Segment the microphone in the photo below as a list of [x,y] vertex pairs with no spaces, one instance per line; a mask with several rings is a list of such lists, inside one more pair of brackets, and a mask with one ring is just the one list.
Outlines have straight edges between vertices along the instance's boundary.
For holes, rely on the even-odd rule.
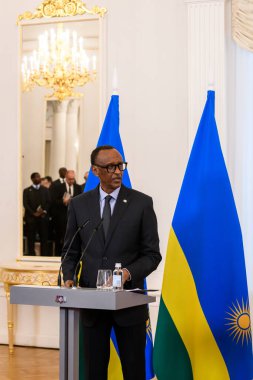
[[72,246],[73,242],[77,235],[86,225],[90,223],[90,219],[88,219],[80,225],[74,234],[71,240],[67,250],[62,259],[58,274],[57,286],[61,287],[61,276],[62,266],[68,254],[70,249]]
[[76,288],[77,284],[77,270],[80,263],[81,263],[84,256],[87,251],[88,248],[93,238],[96,233],[100,228],[101,227],[103,222],[103,218],[102,218],[97,225],[93,230],[87,243],[85,247],[82,252],[81,256],[75,268],[75,270],[73,279],[74,285],[73,283],[73,288]]

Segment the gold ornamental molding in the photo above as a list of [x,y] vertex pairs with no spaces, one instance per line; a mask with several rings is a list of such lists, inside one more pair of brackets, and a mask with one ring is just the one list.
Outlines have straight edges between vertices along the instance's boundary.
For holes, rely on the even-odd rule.
[[17,25],[23,20],[31,20],[39,18],[39,19],[43,18],[64,17],[82,15],[88,14],[89,15],[98,15],[99,17],[103,17],[107,11],[107,9],[103,7],[94,6],[91,10],[87,8],[85,3],[80,0],[45,0],[37,7],[34,13],[27,11],[22,14],[18,16]]
[[2,269],[1,274],[1,281],[9,286],[12,285],[22,284],[29,285],[44,285],[53,286],[57,285],[57,271],[51,273],[47,271],[24,270],[20,270]]

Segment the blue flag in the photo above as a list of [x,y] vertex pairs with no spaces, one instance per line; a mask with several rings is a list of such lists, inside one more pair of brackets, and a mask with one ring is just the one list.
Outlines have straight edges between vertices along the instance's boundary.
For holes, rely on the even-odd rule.
[[207,100],[190,156],[173,219],[169,238],[160,305],[156,332],[154,352],[154,365],[158,380],[252,380],[252,346],[249,302],[243,245],[241,230],[232,191],[221,148],[214,115],[215,95],[214,91],[208,91]]
[[[124,162],[125,160],[124,152],[121,140],[119,130],[119,95],[112,95],[111,99],[105,119],[101,132],[97,145],[98,146],[106,145],[110,145],[116,148],[120,153]],[[85,187],[85,192],[94,189],[99,183],[99,179],[93,174],[91,169],[90,169],[88,178]],[[127,169],[123,173],[123,184],[127,187],[131,188],[131,185]]]
[[[117,149],[120,153],[125,162],[125,157],[120,135],[119,128],[120,123],[119,116],[119,95],[112,95],[105,119],[97,145],[97,146],[110,145]],[[114,331],[112,331],[111,338],[111,353],[108,373],[109,377],[109,380],[119,380],[123,379],[119,357],[119,352]],[[148,320],[146,329],[147,333],[146,342],[146,380],[151,380],[154,376],[152,361],[153,346],[152,337],[152,333],[150,324],[150,320]],[[99,183],[99,179],[93,174],[91,168],[90,170],[84,191],[86,192],[95,188]],[[123,173],[123,183],[126,187],[131,188],[131,184],[127,169]],[[81,373],[80,369],[79,373]]]

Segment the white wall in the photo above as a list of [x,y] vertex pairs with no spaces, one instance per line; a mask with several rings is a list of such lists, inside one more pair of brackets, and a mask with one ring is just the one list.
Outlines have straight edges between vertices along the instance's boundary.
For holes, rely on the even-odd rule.
[[227,6],[227,62],[227,91],[228,95],[227,100],[228,130],[227,138],[228,142],[228,166],[234,195],[243,235],[244,248],[250,301],[251,311],[253,307],[253,279],[252,275],[253,259],[253,237],[252,233],[253,217],[253,127],[253,110],[252,106],[253,100],[253,54],[237,45],[232,39],[231,32],[231,20],[230,22],[231,9],[229,3]]
[[[187,160],[188,150],[187,105],[187,18],[186,7],[183,0],[160,0],[159,3],[149,0],[140,0],[132,4],[125,0],[104,0],[100,5],[108,8],[107,23],[107,103],[111,97],[113,68],[117,67],[120,93],[121,133],[133,187],[152,195],[158,219],[162,255],[165,257],[169,229]],[[15,24],[17,15],[27,10],[33,10],[37,3],[33,0],[27,0],[25,4],[17,0],[6,3],[0,26],[0,57],[1,61],[0,79],[2,94],[0,105],[1,109],[3,143],[0,152],[2,170],[0,191],[1,219],[1,239],[0,262],[15,260],[19,251],[20,235],[19,201],[20,193],[19,167],[18,84],[17,64],[18,60],[18,29]],[[16,331],[19,344],[32,344],[45,345],[42,320],[47,326],[47,333],[55,338],[49,342],[53,347],[57,340],[54,323],[46,324],[47,319],[55,318],[55,311],[49,310],[45,319],[45,312],[41,310],[35,313],[32,308],[26,307],[27,312],[21,312],[19,324]],[[148,283],[150,287],[161,287],[163,262],[157,271],[149,277]],[[6,335],[4,298],[0,297],[0,344],[3,339],[1,332]],[[152,305],[151,310],[153,325],[156,319],[157,307]],[[25,334],[20,333],[25,319],[26,326]],[[87,5],[91,7],[96,4],[89,1]],[[39,318],[41,323],[34,322]],[[32,334],[37,335],[36,341]]]

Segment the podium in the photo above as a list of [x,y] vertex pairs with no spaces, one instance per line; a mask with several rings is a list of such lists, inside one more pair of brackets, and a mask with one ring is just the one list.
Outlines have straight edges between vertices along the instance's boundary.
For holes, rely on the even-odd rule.
[[60,380],[79,380],[79,313],[80,309],[117,310],[147,304],[155,301],[156,297],[127,291],[107,291],[88,288],[61,288],[57,286],[39,286],[20,285],[11,287],[10,296],[10,300],[11,304],[17,304],[58,307],[60,310]]

